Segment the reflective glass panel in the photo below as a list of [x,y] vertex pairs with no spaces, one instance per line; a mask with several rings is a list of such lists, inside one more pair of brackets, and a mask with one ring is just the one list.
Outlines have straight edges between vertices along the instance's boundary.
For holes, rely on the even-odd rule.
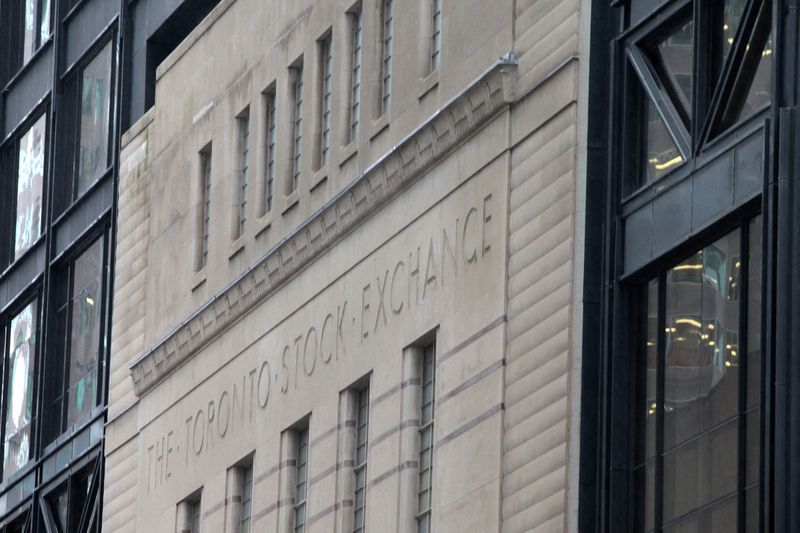
[[693,21],[689,20],[683,24],[671,35],[658,45],[658,52],[663,62],[666,77],[676,90],[682,106],[687,113],[691,112],[692,100],[694,44],[693,35]]
[[654,104],[646,97],[646,112],[644,116],[645,122],[643,134],[645,151],[644,169],[645,183],[651,183],[684,161],[678,151]]
[[36,8],[37,0],[24,0],[24,19],[23,42],[23,64],[27,63],[31,58],[37,47],[36,36]]
[[6,366],[8,370],[5,417],[4,460],[3,477],[4,481],[28,462],[30,456],[33,391],[33,369],[36,350],[37,334],[37,305],[35,301],[29,304],[11,320],[9,350]]
[[720,44],[721,57],[720,68],[726,59],[730,51],[732,46],[748,0],[726,0],[722,2],[721,17],[721,23]]
[[14,257],[18,257],[32,245],[41,235],[42,210],[43,204],[42,198],[43,190],[45,147],[46,115],[43,115],[23,136],[20,141],[19,149],[16,206],[15,240]]
[[103,294],[102,293],[104,245],[101,237],[75,261],[71,300],[71,324],[68,403],[68,416],[67,425],[70,426],[85,418],[96,404],[98,396],[97,392]]
[[82,73],[81,88],[80,148],[78,166],[77,195],[82,194],[101,176],[108,166],[108,145],[109,139],[112,50],[110,42],[86,67]]
[[771,78],[773,47],[772,38],[770,37],[761,53],[761,57],[752,83],[749,90],[742,112],[742,118],[758,110],[769,103],[771,99]]

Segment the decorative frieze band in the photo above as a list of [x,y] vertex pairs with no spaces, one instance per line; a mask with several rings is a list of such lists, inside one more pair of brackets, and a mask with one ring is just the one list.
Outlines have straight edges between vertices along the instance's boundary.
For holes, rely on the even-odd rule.
[[501,59],[469,86],[286,237],[273,247],[265,256],[149,350],[129,365],[136,395],[141,396],[158,383],[173,370],[192,357],[195,353],[273,293],[308,263],[351,231],[483,126],[487,121],[512,102],[516,60],[511,53]]

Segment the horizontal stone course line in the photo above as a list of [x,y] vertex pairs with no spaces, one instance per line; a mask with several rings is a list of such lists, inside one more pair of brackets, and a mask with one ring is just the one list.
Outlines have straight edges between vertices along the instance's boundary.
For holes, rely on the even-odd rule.
[[338,424],[330,428],[321,434],[310,441],[309,447],[312,448],[319,444],[326,439],[337,433],[339,431],[345,428],[356,428],[356,420],[347,420],[342,424]]
[[318,474],[312,477],[309,481],[309,486],[312,486],[333,474],[334,473],[344,468],[349,468],[354,466],[354,460],[345,460],[340,462],[329,467]]
[[387,439],[396,433],[410,427],[419,427],[420,422],[419,419],[411,419],[403,422],[393,427],[381,434],[374,438],[369,444],[372,446],[377,446],[381,442]]
[[368,489],[370,489],[376,485],[405,470],[411,468],[418,468],[418,461],[407,461],[391,468],[385,472],[381,474],[372,480],[368,484]]
[[465,348],[473,343],[498,326],[506,321],[506,315],[502,315],[491,322],[454,347],[437,358],[436,361],[437,367],[446,360],[455,355]]
[[401,142],[271,249],[260,260],[181,323],[170,333],[129,365],[135,393],[140,397],[215,338],[276,291],[310,262],[333,245],[420,177],[513,101],[513,86],[516,64],[513,54],[508,54],[494,65]]
[[504,366],[505,361],[501,359],[460,384],[446,393],[441,395],[437,402],[439,408],[445,403],[481,381],[492,374],[496,371]]
[[411,378],[404,381],[400,384],[394,386],[379,395],[373,400],[370,403],[370,408],[375,408],[384,401],[388,399],[401,390],[406,388],[409,386],[418,386],[421,382],[419,378]]
[[268,506],[263,509],[256,514],[254,516],[253,522],[257,522],[264,518],[281,507],[289,506],[294,505],[294,498],[292,497],[283,500],[279,500]]
[[501,403],[490,408],[481,414],[440,439],[434,446],[437,451],[442,446],[447,444],[481,423],[487,419],[503,410],[503,404]]
[[318,521],[331,513],[336,511],[342,508],[352,507],[354,503],[353,500],[346,499],[336,503],[328,507],[316,514],[309,517],[306,522],[306,526],[309,527],[314,523]]
[[287,467],[292,467],[296,466],[296,460],[292,459],[289,459],[274,465],[261,474],[256,477],[254,481],[254,485],[258,485],[283,468]]

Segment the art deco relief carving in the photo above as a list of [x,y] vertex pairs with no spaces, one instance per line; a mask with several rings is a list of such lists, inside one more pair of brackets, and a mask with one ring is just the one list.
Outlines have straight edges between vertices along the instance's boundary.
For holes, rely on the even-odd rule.
[[326,205],[274,247],[257,263],[129,366],[136,395],[141,396],[218,335],[263,301],[315,257],[330,247],[424,173],[513,101],[513,85],[517,60],[510,54],[500,60],[462,93],[450,102],[385,156],[333,198]]

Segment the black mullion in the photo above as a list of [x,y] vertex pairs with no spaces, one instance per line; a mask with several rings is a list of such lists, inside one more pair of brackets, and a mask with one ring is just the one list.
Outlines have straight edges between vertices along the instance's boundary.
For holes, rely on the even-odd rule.
[[750,219],[746,219],[741,225],[740,236],[739,301],[738,348],[738,365],[739,383],[738,400],[739,404],[738,413],[738,453],[737,486],[738,499],[737,504],[737,529],[739,533],[744,533],[746,526],[746,495],[745,491],[747,466],[747,415],[748,353],[747,334],[748,330],[749,262],[749,227]]
[[98,353],[96,373],[95,400],[92,411],[99,405],[105,404],[106,371],[105,364],[107,352],[105,348],[108,344],[106,341],[107,338],[106,331],[110,309],[106,302],[110,301],[108,294],[109,285],[108,278],[108,270],[110,262],[110,256],[112,252],[108,243],[108,231],[105,227],[99,238],[102,242],[103,246],[102,262],[101,267],[101,286],[102,296],[97,303],[100,308],[99,312],[101,318],[99,326]]
[[743,63],[746,58],[749,45],[749,40],[755,30],[762,15],[761,11],[764,6],[765,0],[751,0],[746,7],[741,19],[730,50],[718,74],[718,80],[712,94],[708,109],[698,142],[705,145],[718,131],[729,111],[732,91],[736,90],[742,73]]
[[666,274],[662,272],[658,275],[657,308],[657,342],[656,399],[656,429],[655,474],[654,530],[659,533],[662,529],[663,517],[663,460],[664,438],[664,413],[665,383],[664,374],[665,370],[666,326]]
[[691,141],[690,134],[677,108],[668,96],[666,88],[662,91],[654,66],[648,57],[637,45],[633,44],[627,48],[627,56],[644,89],[646,96],[650,98],[657,110],[680,155],[686,160],[691,159]]

